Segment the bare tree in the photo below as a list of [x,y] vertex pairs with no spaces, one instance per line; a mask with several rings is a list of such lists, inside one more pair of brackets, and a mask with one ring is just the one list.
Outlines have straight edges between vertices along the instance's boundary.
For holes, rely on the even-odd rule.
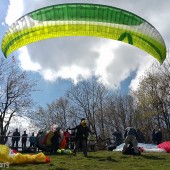
[[[94,77],[87,81],[84,81],[86,80],[80,82],[76,85],[74,85],[71,89],[67,91],[66,95],[72,108],[77,112],[76,117],[77,115],[76,119],[79,119],[83,117],[86,117],[88,121],[90,126],[96,134],[97,137],[97,133],[103,135],[104,137],[105,126],[104,117],[105,119],[104,105],[105,99],[108,93],[108,90],[102,83],[98,82],[98,78]],[[74,111],[74,115],[75,117],[75,113]]]
[[68,111],[69,110],[68,103],[67,99],[63,97],[62,97],[58,99],[49,104],[44,108],[40,106],[38,108],[36,111],[29,115],[29,119],[30,117],[32,119],[32,123],[36,125],[38,127],[42,129],[52,130],[51,129],[54,124],[64,129],[68,127],[69,116]]
[[11,120],[17,114],[24,114],[34,106],[34,104],[31,98],[31,94],[35,89],[34,90],[35,84],[36,86],[35,81],[31,80],[26,72],[21,70],[16,64],[12,63],[9,62],[4,59],[1,59],[0,64],[0,84],[1,82],[0,89],[0,132],[5,135],[8,130]]
[[68,127],[68,121],[69,117],[68,112],[68,102],[66,98],[62,97],[57,100],[48,105],[48,114],[49,112],[52,118],[53,124],[56,124],[62,128],[65,129]]
[[[92,130],[96,133],[96,136],[101,135],[101,137],[105,138],[111,135],[111,131],[116,128],[123,130],[128,126],[133,126],[145,132],[146,141],[150,142],[151,130],[155,127],[162,127],[165,133],[170,132],[170,66],[170,62],[167,60],[164,64],[160,66],[155,63],[150,69],[146,71],[145,75],[141,77],[140,83],[138,89],[135,91],[131,91],[130,95],[122,95],[121,92],[117,92],[113,93],[113,91],[106,88],[103,84],[98,82],[98,78],[94,77],[89,80],[81,80],[78,84],[74,85],[66,92],[65,97],[59,99],[47,105],[47,107],[44,112],[42,108],[37,115],[37,119],[41,120],[41,125],[49,126],[45,123],[52,124],[58,121],[59,126],[63,127],[76,125],[79,124],[82,117],[86,117]],[[44,118],[41,119],[39,115],[44,115]]]
[[123,130],[128,126],[134,126],[134,104],[132,96],[128,95],[121,95],[121,94],[118,90],[117,92],[111,95],[108,100],[107,105],[107,113],[106,115],[108,122],[107,124],[111,124],[109,125],[112,126],[112,130],[119,129],[119,130]]
[[31,123],[35,125],[35,126],[40,128],[41,129],[47,129],[49,130],[53,124],[52,120],[53,122],[53,119],[52,119],[50,114],[47,110],[47,109],[40,106],[35,110],[35,111],[28,115],[28,116],[31,120]]
[[161,66],[156,63],[154,63],[151,68],[147,70],[145,76],[141,77],[140,83],[138,88],[136,92],[133,92],[136,103],[136,112],[138,115],[138,119],[136,119],[136,123],[137,121],[139,126],[139,123],[141,127],[146,127],[144,131],[149,132],[147,138],[150,139],[149,135],[151,134],[151,130],[154,128],[162,128],[164,133],[164,136],[167,140],[170,136],[169,137],[170,125],[170,92],[169,94],[170,88],[170,78],[169,59],[168,57],[162,66],[161,64]]

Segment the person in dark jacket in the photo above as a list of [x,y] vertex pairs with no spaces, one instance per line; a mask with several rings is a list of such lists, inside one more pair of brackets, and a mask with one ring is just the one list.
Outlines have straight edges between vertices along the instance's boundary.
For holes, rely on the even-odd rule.
[[28,134],[27,136],[26,131],[24,131],[24,134],[22,136],[22,150],[26,149],[26,145]]
[[139,143],[145,143],[145,139],[143,133],[139,130],[141,129],[138,129],[136,130],[137,134],[137,139]]
[[115,138],[115,145],[117,146],[121,144],[122,144],[122,132],[117,128],[115,132],[114,131],[112,135],[115,136],[116,140]]
[[157,140],[156,131],[154,128],[152,131],[152,142],[155,144],[157,144]]
[[57,154],[57,150],[60,149],[60,144],[64,136],[64,135],[65,134],[61,135],[61,128],[59,127],[58,126],[54,132],[54,134],[51,139],[52,146],[51,144],[51,149],[50,153],[53,154]]
[[121,152],[125,152],[128,147],[129,143],[132,143],[134,150],[135,153],[138,153],[138,148],[137,147],[138,143],[137,138],[137,133],[135,128],[131,127],[127,127],[125,130],[125,135],[124,133],[125,142],[124,140],[125,144],[123,148],[123,151]]
[[16,150],[18,150],[18,145],[20,138],[20,134],[17,128],[16,130],[13,134],[12,139],[12,146],[13,148],[16,142]]
[[158,129],[158,130],[155,135],[156,135],[156,140],[157,142],[156,143],[157,145],[161,143],[162,141],[162,133],[161,129]]
[[87,125],[85,118],[83,118],[82,120],[81,118],[81,122],[80,125],[77,126],[73,128],[69,128],[69,130],[77,130],[75,140],[75,147],[73,151],[74,155],[76,155],[76,153],[79,147],[80,143],[82,144],[82,148],[84,156],[87,157],[87,142],[88,134],[90,133],[94,134],[93,133],[89,128]]

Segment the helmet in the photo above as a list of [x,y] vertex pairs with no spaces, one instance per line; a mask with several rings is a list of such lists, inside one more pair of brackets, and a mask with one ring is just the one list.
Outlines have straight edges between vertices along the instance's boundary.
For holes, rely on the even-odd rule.
[[84,128],[86,125],[86,121],[84,120],[82,120],[81,123]]

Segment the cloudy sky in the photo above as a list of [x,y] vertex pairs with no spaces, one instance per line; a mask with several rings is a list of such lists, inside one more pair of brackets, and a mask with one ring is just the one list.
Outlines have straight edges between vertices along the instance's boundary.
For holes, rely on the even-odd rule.
[[[150,66],[155,59],[146,53],[135,47],[119,42],[107,39],[87,37],[62,37],[64,38],[51,39],[31,44],[21,48],[8,57],[8,60],[11,60],[13,54],[18,63],[21,63],[22,69],[30,71],[31,76],[39,81],[38,88],[42,91],[33,96],[41,105],[48,103],[60,96],[64,95],[65,91],[70,87],[71,83],[77,83],[80,76],[87,78],[91,77],[93,75],[101,75],[101,81],[109,87],[113,89],[120,88],[125,91],[129,88],[135,89],[137,86],[139,77],[143,74],[145,69]],[[34,10],[47,6],[56,4],[76,2],[87,3],[95,3],[113,6],[127,10],[140,16],[152,24],[160,33],[164,39],[168,49],[170,46],[170,33],[169,29],[170,23],[170,11],[169,13],[170,0],[159,1],[161,0],[140,0],[142,1],[133,0],[59,0],[0,0],[0,42],[5,31],[13,22],[25,14]],[[0,52],[1,56],[3,57],[1,50]]]

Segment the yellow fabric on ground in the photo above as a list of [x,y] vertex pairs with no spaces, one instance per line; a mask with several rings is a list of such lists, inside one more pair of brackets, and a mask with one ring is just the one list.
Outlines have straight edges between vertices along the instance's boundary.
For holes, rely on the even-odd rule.
[[17,164],[32,163],[42,163],[46,162],[46,157],[42,152],[37,154],[32,155],[26,154],[24,154],[18,153],[11,156],[9,155],[10,151],[9,147],[8,147],[5,145],[0,145],[0,162],[5,163],[5,162],[9,162],[11,164]]
[[0,162],[4,163],[7,162],[8,162],[10,149],[6,146],[4,145],[0,145]]

